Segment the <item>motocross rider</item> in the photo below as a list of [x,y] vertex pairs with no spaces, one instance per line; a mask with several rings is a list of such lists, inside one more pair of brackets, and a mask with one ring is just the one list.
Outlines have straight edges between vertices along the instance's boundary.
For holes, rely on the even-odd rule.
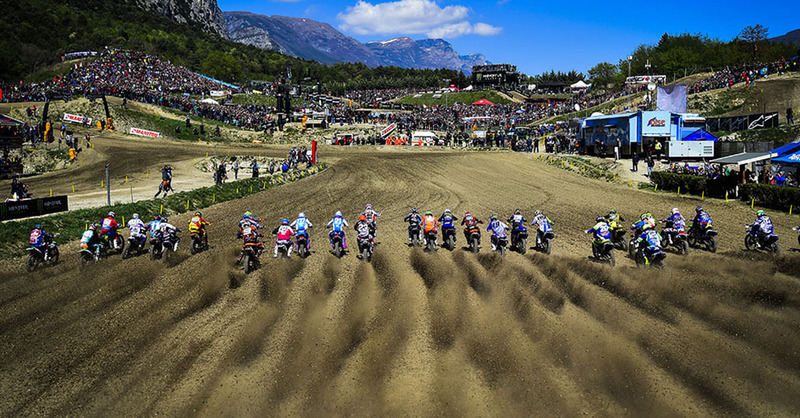
[[[661,251],[661,238],[657,231],[653,227],[648,224],[644,224],[642,227],[642,234],[638,237],[639,247],[644,252],[646,263],[647,265],[655,252]],[[642,242],[647,245],[643,247]]]
[[331,219],[325,227],[331,229],[329,236],[331,243],[333,238],[336,235],[340,235],[342,239],[342,245],[343,249],[347,249],[346,239],[345,232],[344,228],[349,227],[348,223],[343,217],[341,211],[336,211],[334,218]]
[[469,241],[471,232],[480,231],[478,224],[483,224],[484,222],[471,214],[471,212],[467,211],[462,219],[461,224],[464,228],[465,240]]
[[156,214],[155,214],[152,221],[151,222],[147,224],[146,229],[150,231],[150,235],[152,239],[157,237],[157,232],[159,224],[162,222],[161,217],[160,215]]
[[516,209],[513,215],[509,217],[507,221],[510,225],[513,236],[521,232],[526,232],[527,230],[524,224],[525,222],[524,216],[522,214],[521,209]]
[[540,245],[545,234],[552,231],[552,225],[553,223],[547,216],[542,213],[542,211],[537,209],[534,213],[534,217],[531,223],[531,226],[537,226],[537,231],[536,246]]
[[671,216],[663,220],[667,225],[663,230],[664,235],[667,239],[668,245],[673,245],[673,238],[680,233],[685,231],[686,221],[684,217],[680,213],[679,208],[673,208],[671,212]]
[[[454,222],[458,222],[458,218],[452,214],[450,209],[445,209],[444,213],[438,218],[438,220],[441,226],[443,238],[445,236],[445,232],[451,230],[454,232],[455,228]],[[454,238],[455,240],[455,233]]]
[[713,221],[709,214],[708,214],[701,205],[696,208],[696,214],[693,220],[691,227],[692,230],[697,230],[697,236],[702,237],[707,229],[711,228],[713,224]]
[[358,242],[367,242],[372,243],[375,237],[372,235],[373,227],[373,223],[368,220],[369,219],[367,215],[361,214],[358,221],[355,225],[354,228],[358,235]]
[[643,230],[645,225],[649,225],[651,228],[655,228],[655,220],[650,212],[644,212],[640,217],[640,221],[632,225],[631,229],[636,230],[636,229]]
[[593,254],[596,259],[600,254],[604,244],[611,241],[611,231],[605,217],[599,215],[596,219],[596,225],[584,233],[593,233],[593,240],[592,244]]
[[[256,222],[256,218],[253,218],[251,213],[246,211],[245,216],[240,223],[240,228],[237,234],[237,238],[243,239],[243,247],[247,246],[247,244],[255,244],[253,246],[256,252],[255,257],[259,258],[264,248],[263,243],[259,242],[259,238],[264,236],[260,232],[261,226]],[[241,263],[242,255],[241,251],[236,262],[237,265]]]
[[498,244],[501,240],[506,239],[507,241],[507,232],[510,230],[509,226],[498,219],[496,214],[492,214],[491,217],[490,223],[488,224],[487,231],[492,233],[491,238],[492,250],[495,251]]
[[422,220],[422,229],[423,237],[427,240],[428,233],[434,233],[434,245],[438,247],[436,236],[437,232],[438,222],[437,218],[434,216],[432,211],[426,211],[424,216]]
[[[417,208],[412,208],[410,213],[404,217],[404,222],[409,223],[408,238],[409,242],[413,241],[412,240],[412,226],[417,226],[419,227],[422,221],[422,217],[418,212]],[[421,234],[421,227],[419,229]]]
[[114,245],[113,249],[116,249],[116,243],[114,240],[117,236],[117,230],[119,226],[115,219],[115,212],[109,212],[107,217],[103,219],[101,226],[101,236],[106,242],[110,247]]
[[760,248],[761,241],[762,243],[766,237],[773,233],[774,227],[771,218],[762,210],[757,211],[757,219],[751,224],[747,226],[755,231],[756,235],[758,239],[756,243],[757,248]]
[[606,216],[607,222],[612,233],[612,237],[620,230],[624,229],[621,222],[624,222],[624,218],[618,214],[616,210],[612,209]]
[[32,248],[36,248],[42,251],[43,256],[45,260],[49,259],[48,249],[50,248],[50,244],[52,240],[53,235],[46,233],[42,228],[41,224],[36,224],[31,232],[29,241]]
[[381,213],[375,212],[371,204],[367,204],[364,211],[363,211],[362,215],[365,215],[368,223],[372,229],[370,234],[374,237],[376,236],[377,222],[377,218],[381,216]]
[[306,244],[309,249],[310,247],[310,237],[307,229],[313,228],[313,224],[307,219],[305,213],[300,212],[297,219],[293,221],[290,225],[295,231],[297,237],[302,236],[306,236]]
[[148,236],[146,235],[148,227],[139,217],[138,213],[134,213],[131,220],[127,222],[130,233],[130,237],[135,238],[138,242],[139,248],[144,248],[145,242]]
[[83,233],[81,237],[80,242],[81,249],[86,249],[92,251],[96,245],[101,244],[101,240],[96,230],[96,224],[93,223],[89,225],[87,230]]
[[292,248],[293,248],[292,242],[292,238],[295,234],[291,227],[288,219],[283,219],[280,226],[275,229],[272,233],[273,235],[277,235],[277,240],[274,247],[274,253],[273,257],[277,259],[278,255],[279,247],[286,246],[287,250],[287,257],[291,257]]
[[193,217],[188,221],[189,225],[189,232],[193,234],[199,234],[202,238],[204,247],[208,248],[208,239],[207,235],[206,226],[212,225],[202,217],[202,213],[200,211],[196,211]]

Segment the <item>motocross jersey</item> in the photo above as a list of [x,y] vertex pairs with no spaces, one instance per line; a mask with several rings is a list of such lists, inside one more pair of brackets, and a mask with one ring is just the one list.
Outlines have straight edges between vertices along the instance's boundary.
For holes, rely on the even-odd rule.
[[408,222],[410,224],[415,225],[419,225],[422,221],[422,217],[417,213],[410,213],[404,218],[404,222]]
[[377,219],[376,218],[381,216],[381,214],[376,212],[372,209],[366,209],[362,214],[366,216],[368,222],[372,223],[376,223]]
[[243,226],[241,233],[244,243],[257,243],[259,236],[259,232],[257,228],[253,225],[248,223]]
[[189,233],[198,233],[202,232],[209,223],[201,217],[195,216],[189,220]]
[[649,250],[660,250],[661,246],[661,239],[659,233],[653,229],[649,229],[643,233],[639,236],[639,241],[647,244]]
[[522,214],[515,214],[508,220],[512,227],[513,231],[520,231],[525,230],[525,225],[524,227],[525,220]]
[[50,237],[50,235],[45,233],[45,232],[38,228],[31,230],[30,238],[29,242],[30,242],[31,247],[39,248],[45,244],[45,239]]
[[82,235],[80,240],[80,244],[81,248],[86,249],[92,244],[96,242],[97,238],[96,231],[90,230],[86,230]]
[[307,218],[303,217],[299,218],[292,222],[290,226],[295,229],[298,235],[303,234],[307,234],[307,229],[312,228],[313,226],[310,221],[309,222]]
[[465,227],[465,231],[471,231],[478,230],[478,226],[477,225],[483,222],[470,215],[464,218],[463,217],[462,223]]
[[157,236],[158,231],[158,227],[161,223],[161,220],[154,220],[147,224],[146,228],[150,231],[151,238],[156,238]]
[[282,225],[277,228],[276,233],[278,241],[285,241],[290,240],[293,235],[294,237],[294,232],[292,229],[289,225]]
[[686,222],[685,218],[680,214],[673,214],[665,220],[672,222],[673,228],[677,231],[683,231],[685,230]]
[[427,215],[423,218],[422,223],[423,229],[425,233],[431,232],[436,232],[437,226],[438,226],[438,222],[436,218],[432,215]]
[[349,226],[349,225],[346,220],[345,220],[341,217],[335,217],[327,224],[327,228],[331,228],[333,233],[334,232],[344,232],[344,228]]
[[360,239],[365,239],[370,237],[370,226],[369,222],[365,221],[359,221],[355,226],[355,230],[356,230]]
[[758,232],[765,234],[772,234],[774,230],[774,226],[773,225],[770,217],[765,215],[757,219],[751,226],[756,226],[759,228]]
[[538,231],[542,233],[550,232],[552,229],[551,221],[544,215],[539,215],[534,218],[531,225],[537,225]]
[[697,214],[694,219],[693,224],[698,227],[706,228],[710,228],[713,222],[711,218],[706,211],[704,211]]
[[496,237],[501,239],[507,237],[506,232],[510,228],[506,224],[498,220],[492,220],[487,227],[487,231],[491,232]]
[[587,233],[593,233],[597,242],[603,242],[610,241],[611,237],[611,234],[609,226],[606,222],[598,222],[593,228],[587,231]]
[[130,235],[133,237],[141,237],[145,235],[147,230],[147,226],[139,219],[133,219],[128,222],[128,227],[130,231]]
[[458,221],[458,218],[451,214],[443,214],[439,219],[442,228],[455,228],[454,222]]
[[116,231],[118,227],[118,223],[116,222],[114,218],[108,217],[106,217],[102,222],[101,228],[101,232],[105,234]]

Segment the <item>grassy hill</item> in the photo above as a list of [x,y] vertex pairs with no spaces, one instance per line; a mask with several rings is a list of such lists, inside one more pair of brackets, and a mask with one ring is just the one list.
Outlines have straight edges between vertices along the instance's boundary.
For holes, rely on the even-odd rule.
[[417,95],[406,96],[395,100],[394,102],[405,104],[421,105],[425,105],[429,106],[434,105],[441,106],[458,102],[468,104],[484,99],[496,104],[509,104],[513,102],[494,91],[468,92],[461,91],[452,93],[443,94],[439,97],[433,97],[434,93],[426,94],[421,94],[420,97],[413,97]]

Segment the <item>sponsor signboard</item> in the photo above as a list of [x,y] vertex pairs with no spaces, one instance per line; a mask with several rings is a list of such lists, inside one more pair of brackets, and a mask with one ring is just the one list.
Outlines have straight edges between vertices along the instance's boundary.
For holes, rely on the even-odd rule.
[[219,97],[224,96],[225,92],[220,90],[210,90],[209,92],[210,96],[217,97]]
[[671,116],[670,112],[656,111],[646,111],[642,113],[642,136],[670,136],[671,124]]
[[64,113],[63,120],[67,122],[73,123],[86,124],[90,124],[92,123],[92,119],[84,116],[69,114],[68,113]]
[[68,211],[68,200],[67,196],[56,196],[36,199],[27,199],[19,201],[11,201],[0,203],[0,220],[17,219],[47,214]]
[[391,133],[396,129],[397,126],[394,122],[386,127],[381,131],[381,137],[385,137]]
[[647,84],[651,83],[662,84],[666,84],[667,79],[666,75],[650,75],[646,76],[634,76],[626,78],[626,84]]
[[158,132],[151,131],[138,128],[132,128],[134,127],[130,128],[130,135],[146,136],[144,137],[158,138],[161,134]]
[[778,117],[778,113],[767,113],[763,114],[756,114],[739,116],[716,118],[706,118],[707,131],[713,132],[716,131],[726,131],[731,132],[764,128],[777,127],[779,122]]

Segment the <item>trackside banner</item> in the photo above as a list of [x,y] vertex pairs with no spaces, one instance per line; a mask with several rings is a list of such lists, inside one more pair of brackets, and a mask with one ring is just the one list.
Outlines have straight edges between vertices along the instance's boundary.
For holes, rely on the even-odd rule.
[[130,134],[135,135],[148,137],[157,138],[161,135],[160,134],[159,132],[150,131],[138,128],[132,128],[134,127],[130,128]]
[[67,122],[73,123],[86,124],[90,124],[92,123],[92,119],[87,117],[65,113],[64,112],[63,120]]
[[394,122],[386,127],[381,131],[381,136],[384,137],[385,137],[395,130],[397,126]]

